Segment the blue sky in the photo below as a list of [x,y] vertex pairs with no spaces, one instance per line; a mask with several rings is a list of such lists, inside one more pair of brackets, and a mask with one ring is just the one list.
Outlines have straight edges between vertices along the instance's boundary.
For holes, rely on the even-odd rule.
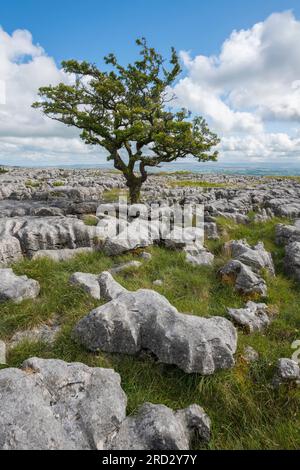
[[126,62],[135,59],[135,51],[132,45],[136,37],[144,36],[156,47],[166,53],[172,45],[178,50],[190,50],[196,54],[212,55],[218,53],[221,45],[233,30],[247,29],[257,22],[262,21],[272,13],[292,9],[298,18],[300,18],[300,0],[211,0],[207,2],[203,0],[83,0],[54,0],[44,5],[40,0],[1,0],[0,23],[5,31],[11,33],[16,29],[27,29],[32,33],[34,41],[40,43],[47,52],[59,62],[64,59],[73,57],[97,62],[109,51],[117,52],[120,59]]
[[[77,163],[84,161],[97,162],[97,151],[87,149],[79,142],[76,132],[46,121],[29,109],[29,103],[39,85],[59,82],[61,77],[60,60],[71,58],[83,59],[102,64],[101,58],[113,50],[124,64],[135,59],[136,50],[133,44],[136,37],[145,36],[149,42],[166,55],[171,45],[181,52],[184,69],[182,80],[176,87],[180,104],[188,107],[195,113],[205,115],[210,125],[224,138],[220,156],[223,161],[271,160],[300,162],[300,113],[295,108],[300,102],[300,54],[299,50],[300,28],[300,0],[212,0],[208,2],[192,0],[112,0],[108,2],[92,0],[52,0],[48,4],[35,0],[2,0],[0,18],[0,95],[1,98],[1,83],[5,82],[6,102],[0,106],[0,162],[11,163],[69,163],[73,157]],[[21,66],[25,56],[28,68]]]

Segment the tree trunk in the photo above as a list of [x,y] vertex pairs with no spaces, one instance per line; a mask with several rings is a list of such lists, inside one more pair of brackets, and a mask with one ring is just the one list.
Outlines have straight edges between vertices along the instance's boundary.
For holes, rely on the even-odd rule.
[[140,202],[140,196],[142,184],[140,181],[133,181],[131,180],[127,185],[129,188],[129,194],[130,202],[131,204],[135,204]]

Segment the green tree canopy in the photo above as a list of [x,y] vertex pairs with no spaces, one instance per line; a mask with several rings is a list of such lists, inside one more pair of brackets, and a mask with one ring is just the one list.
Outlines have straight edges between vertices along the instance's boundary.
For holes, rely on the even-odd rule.
[[119,64],[115,55],[110,53],[104,60],[111,70],[103,72],[94,64],[74,60],[64,61],[62,65],[64,71],[76,77],[72,85],[61,83],[57,86],[42,87],[39,91],[40,101],[33,104],[34,108],[40,108],[49,117],[70,126],[74,126],[81,130],[81,138],[87,144],[103,146],[108,152],[108,160],[114,161],[114,167],[122,172],[130,191],[131,203],[139,201],[141,187],[148,177],[147,167],[156,167],[163,162],[170,162],[192,155],[199,161],[217,160],[218,152],[211,149],[219,143],[218,137],[210,131],[204,119],[197,116],[192,119],[190,113],[184,109],[173,112],[169,111],[170,101],[174,99],[171,87],[181,71],[178,56],[173,48],[168,68],[161,55],[147,45],[145,38],[135,41],[140,49],[140,59],[126,67]]

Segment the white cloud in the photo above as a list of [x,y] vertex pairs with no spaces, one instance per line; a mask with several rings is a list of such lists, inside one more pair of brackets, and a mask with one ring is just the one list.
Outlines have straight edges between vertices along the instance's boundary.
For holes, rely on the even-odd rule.
[[223,138],[222,151],[226,152],[228,146],[235,142],[243,151],[244,158],[267,156],[300,156],[300,140],[285,133],[267,133],[265,128],[285,123],[284,127],[300,125],[300,20],[298,22],[291,11],[273,14],[263,22],[257,24],[248,30],[234,31],[224,43],[218,56],[209,56],[199,55],[193,58],[186,52],[180,53],[188,75],[179,81],[175,88],[179,104],[205,116]]
[[[192,55],[186,52],[181,53],[186,73],[174,88],[178,98],[177,103],[207,117],[211,126],[219,132],[222,138],[221,153],[224,158],[237,161],[278,159],[283,158],[300,159],[300,23],[291,12],[276,13],[247,30],[234,31],[222,46],[218,56]],[[105,152],[98,148],[86,146],[78,137],[78,131],[46,118],[39,110],[32,109],[31,105],[37,98],[37,91],[40,86],[54,85],[69,79],[40,45],[34,44],[30,31],[18,30],[10,35],[0,28],[0,163],[31,162],[46,164],[81,162],[105,162]]]
[[70,80],[56,65],[54,59],[48,56],[40,46],[33,43],[30,31],[18,30],[10,35],[0,28],[0,81],[2,85],[0,91],[2,99],[0,103],[0,162],[10,163],[23,161],[29,164],[39,160],[42,164],[69,163],[79,160],[83,161],[88,155],[92,160],[96,155],[104,154],[97,149],[87,146],[79,139],[77,130],[69,128],[62,124],[45,117],[40,111],[31,108],[32,103],[37,99],[38,88],[42,86],[53,85]]

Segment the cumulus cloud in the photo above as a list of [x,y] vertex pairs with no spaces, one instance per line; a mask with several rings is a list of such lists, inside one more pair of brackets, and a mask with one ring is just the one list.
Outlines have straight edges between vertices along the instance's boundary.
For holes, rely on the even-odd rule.
[[224,43],[218,56],[208,56],[200,55],[193,57],[188,52],[181,52],[181,57],[188,76],[179,81],[175,88],[178,104],[188,107],[191,111],[205,115],[218,132],[223,136],[223,143],[221,147],[224,152],[233,143],[243,149],[245,156],[263,155],[270,156],[273,152],[278,156],[300,156],[300,140],[286,133],[268,134],[265,129],[275,124],[282,123],[292,126],[300,124],[300,21],[297,21],[292,12],[274,13],[264,21],[256,24],[249,30],[234,31]]
[[41,111],[30,108],[32,104],[37,98],[37,91],[40,86],[55,85],[62,81],[66,82],[70,80],[56,64],[53,58],[49,57],[41,46],[34,44],[30,32],[23,30],[17,30],[11,36],[0,28],[0,162],[12,163],[22,161],[27,163],[39,161],[44,164],[65,163],[71,163],[77,160],[83,161],[86,156],[94,157],[97,153],[95,149],[84,144],[78,137],[78,131],[67,127],[42,115]]
[[[247,30],[234,31],[221,47],[218,56],[192,55],[187,52],[181,52],[185,73],[174,89],[177,96],[176,105],[187,107],[193,112],[204,115],[222,138],[221,155],[234,161],[281,159],[285,157],[300,160],[300,23],[291,12],[275,13]],[[18,30],[10,35],[0,28],[0,163],[31,163],[56,164],[80,162],[98,163],[106,161],[105,152],[98,148],[86,146],[80,139],[78,131],[46,118],[40,111],[32,109],[31,105],[37,98],[38,87],[70,80],[40,45],[34,43],[30,31]]]

